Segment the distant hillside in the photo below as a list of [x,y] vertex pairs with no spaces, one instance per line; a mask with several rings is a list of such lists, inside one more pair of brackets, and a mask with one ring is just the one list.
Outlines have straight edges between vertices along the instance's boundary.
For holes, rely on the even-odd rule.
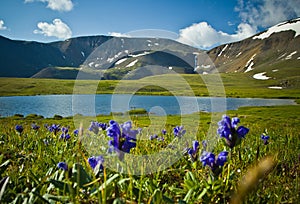
[[[276,25],[263,32],[257,34],[244,40],[219,46],[207,52],[211,59],[220,72],[226,73],[231,72],[237,72],[246,73],[250,76],[258,80],[276,79],[278,80],[282,79],[281,84],[283,87],[291,86],[295,83],[300,83],[299,79],[300,75],[300,18],[288,21]],[[199,68],[201,73],[209,73],[210,71],[209,67],[202,63]]]
[[[193,69],[194,59],[193,52],[200,50],[168,39],[150,38],[129,38],[105,36],[92,36],[73,38],[63,41],[48,43],[31,42],[11,40],[0,36],[0,77],[26,77],[49,78],[63,78],[65,79],[76,78],[79,68],[84,73],[84,77],[88,78],[101,76],[108,79],[113,79],[122,77],[135,68],[134,64],[130,64],[135,60],[139,61],[136,65],[146,66],[149,65],[156,65],[164,67],[180,67],[182,73],[191,73]],[[127,59],[127,62],[120,63],[120,58]],[[62,67],[72,67],[78,69],[62,69]],[[98,70],[112,69],[106,72]]]

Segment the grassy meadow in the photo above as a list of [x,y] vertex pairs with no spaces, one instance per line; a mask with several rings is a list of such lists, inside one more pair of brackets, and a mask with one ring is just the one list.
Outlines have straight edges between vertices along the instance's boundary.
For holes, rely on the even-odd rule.
[[[200,124],[197,133],[189,131],[191,127],[185,126],[186,134],[181,138],[174,137],[173,130],[183,116],[190,119],[191,123],[198,118],[199,114],[180,116],[168,116],[166,125],[157,124],[149,130],[144,129],[141,134],[147,139],[152,134],[156,134],[165,140],[158,139],[137,141],[137,146],[129,152],[135,155],[156,153],[162,149],[168,148],[168,144],[178,141],[188,135],[199,141],[205,140],[210,125],[215,133],[216,143],[211,151],[215,153],[226,150],[230,153],[219,175],[214,175],[209,166],[204,167],[199,159],[193,162],[188,154],[184,153],[184,148],[179,151],[181,155],[180,159],[168,168],[163,170],[146,175],[133,175],[128,172],[116,172],[106,167],[105,159],[114,155],[104,154],[103,170],[96,173],[94,169],[90,166],[88,160],[91,156],[82,143],[81,137],[94,137],[105,141],[109,138],[101,128],[97,134],[88,130],[89,122],[93,118],[83,117],[87,123],[83,125],[83,134],[79,136],[73,133],[74,127],[73,118],[41,118],[37,116],[22,117],[18,116],[9,117],[0,119],[0,148],[1,152],[0,161],[1,178],[0,193],[1,203],[146,203],[240,203],[242,199],[246,203],[297,203],[299,199],[300,148],[299,131],[299,118],[300,106],[256,107],[246,107],[226,113],[231,117],[239,117],[242,125],[250,130],[241,143],[232,149],[225,145],[224,138],[220,138],[216,132],[217,124],[211,124],[211,115],[207,113],[200,113]],[[145,128],[149,126],[149,116],[130,116],[133,123],[133,129],[140,127]],[[57,124],[61,127],[68,127],[70,138],[66,139],[60,138],[62,130],[55,134],[43,126]],[[104,123],[108,123],[112,116],[98,116],[97,120]],[[261,137],[262,132],[270,136],[269,143],[265,146]],[[57,167],[58,162],[65,162],[69,168],[65,171]],[[120,115],[115,118],[119,123],[125,122],[126,118]],[[200,157],[204,147],[200,145],[196,157]],[[15,125],[20,125],[24,128],[21,133],[15,129]],[[32,124],[40,126],[38,130],[33,129]],[[162,136],[161,129],[166,129],[167,133]],[[186,146],[191,147],[191,142]]]
[[281,90],[267,88],[271,86],[282,86],[282,80],[278,79],[260,80],[253,79],[248,73],[228,73],[217,75],[207,75],[187,74],[179,75],[169,74],[147,77],[137,80],[78,80],[37,79],[29,78],[1,78],[0,83],[0,96],[31,95],[60,94],[71,94],[75,93],[86,94],[101,94],[120,93],[158,95],[185,95],[208,96],[225,96],[229,97],[270,98],[300,98],[300,94],[299,90],[300,86],[298,77],[292,77],[290,86]]
[[[145,114],[121,115],[98,115],[97,118],[81,116],[63,118],[58,116],[51,118],[46,118],[33,114],[26,116],[17,115],[0,119],[0,203],[243,203],[297,203],[300,199],[300,135],[299,131],[300,121],[300,105],[259,107],[244,107],[225,113],[232,118],[239,117],[240,123],[230,129],[232,135],[238,135],[238,131],[241,126],[248,128],[249,132],[232,147],[228,147],[227,139],[218,135],[218,123],[222,118],[222,113],[197,113],[189,115],[169,115],[164,118]],[[94,94],[97,86],[97,93],[132,93],[132,87],[138,87],[138,94],[177,95],[188,95],[192,93],[198,96],[222,96],[225,92],[227,97],[290,98],[294,99],[299,103],[299,86],[294,86],[281,90],[269,89],[268,86],[280,86],[280,81],[266,80],[259,83],[248,75],[222,74],[223,87],[214,76],[181,75],[176,81],[173,76],[149,77],[139,80],[118,81],[108,80],[104,81],[36,79],[0,78],[0,96],[25,95],[86,93]],[[99,126],[91,128],[92,122],[96,120],[102,124],[107,124],[113,119],[120,124],[125,123],[128,119],[132,121],[132,130],[142,129],[134,146],[130,150],[122,159],[116,150],[108,154],[111,137],[109,131],[104,130]],[[131,156],[151,155],[164,150],[174,153],[180,158],[165,170],[159,161],[155,164],[158,171],[140,175],[134,174],[134,168],[123,171],[122,166],[129,162],[134,166],[136,161],[130,160]],[[186,132],[177,137],[174,131],[183,119],[185,121],[184,128]],[[204,155],[208,152],[214,153],[214,161],[203,164]],[[115,171],[110,168],[110,158],[116,158],[119,170]],[[224,150],[228,153],[224,162],[220,164],[218,154]],[[151,163],[144,162],[140,171],[151,168]],[[103,156],[93,166],[91,160]],[[119,142],[124,145],[126,139],[120,137]],[[268,140],[261,139],[261,135],[269,136]],[[196,140],[201,144],[195,148],[193,147]],[[100,140],[101,146],[94,142]],[[186,81],[191,90],[187,90]],[[167,154],[164,159],[169,159]]]

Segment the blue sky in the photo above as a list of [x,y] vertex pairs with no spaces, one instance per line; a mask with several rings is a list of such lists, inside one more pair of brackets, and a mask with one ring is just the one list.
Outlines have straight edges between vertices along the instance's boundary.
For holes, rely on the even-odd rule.
[[13,39],[47,42],[62,40],[72,37],[91,35],[114,35],[119,36],[124,35],[130,36],[130,33],[139,30],[155,29],[162,31],[172,32],[177,36],[177,40],[200,48],[207,49],[213,46],[229,42],[241,40],[280,22],[300,16],[299,0],[256,0],[252,1],[242,0],[0,0],[0,35]]

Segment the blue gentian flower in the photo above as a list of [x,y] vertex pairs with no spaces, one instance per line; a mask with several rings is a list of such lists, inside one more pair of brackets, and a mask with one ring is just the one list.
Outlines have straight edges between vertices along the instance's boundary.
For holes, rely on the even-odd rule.
[[68,165],[64,162],[59,162],[57,165],[58,168],[63,170],[66,171],[68,170]]
[[182,126],[176,126],[173,130],[174,136],[177,137],[182,137],[186,132],[186,130],[182,128],[184,127]]
[[204,151],[201,157],[200,158],[201,163],[202,161],[203,166],[209,166],[215,176],[219,175],[219,174],[221,171],[222,166],[224,166],[224,165],[227,160],[228,152],[224,151],[220,152],[216,159],[215,155],[213,153]]
[[92,121],[88,129],[90,131],[95,133],[96,134],[100,133],[99,132],[99,123],[95,121]]
[[217,158],[216,165],[220,166],[224,166],[224,164],[227,160],[228,152],[224,151],[220,152]]
[[48,127],[48,129],[51,133],[52,131],[55,136],[60,130],[61,130],[60,125],[54,124],[52,124],[52,125]]
[[39,130],[40,126],[36,125],[37,124],[32,124],[31,126],[33,130],[37,130],[35,131]]
[[164,134],[165,136],[167,132],[164,128],[162,131],[163,136]]
[[155,135],[150,135],[149,139],[152,140],[159,138],[158,137],[158,135],[154,134]]
[[22,133],[24,129],[22,125],[17,125],[16,124],[15,129],[20,135]]
[[106,128],[107,134],[108,136],[112,138],[112,140],[108,142],[109,147],[108,152],[116,152],[119,157],[120,160],[122,160],[124,156],[124,153],[129,153],[131,148],[137,147],[136,146],[136,135],[140,132],[137,130],[132,130],[132,125],[131,121],[126,122],[120,125],[116,122],[116,121],[112,120],[109,123],[109,127]]
[[93,170],[95,169],[97,165],[100,165],[100,170],[104,170],[103,169],[104,158],[101,156],[96,156],[98,157],[93,156],[89,158],[88,157],[88,162],[91,167]]
[[197,156],[199,155],[197,155],[199,147],[199,142],[196,140],[195,139],[192,143],[192,148],[187,148],[187,152],[190,156],[190,157],[193,162],[197,160]]
[[219,125],[217,132],[220,136],[221,137],[225,138],[226,144],[231,148],[232,148],[237,145],[240,144],[242,138],[246,137],[245,136],[249,131],[249,129],[243,126],[241,126],[237,127],[239,122],[240,122],[239,118],[235,117],[231,120],[229,116],[225,115],[223,115],[222,120],[218,122],[218,127]]
[[263,139],[264,145],[266,145],[270,142],[268,141],[270,137],[268,135],[262,134],[261,137],[262,141]]
[[79,130],[77,129],[76,128],[73,132],[74,135],[78,135],[79,134]]

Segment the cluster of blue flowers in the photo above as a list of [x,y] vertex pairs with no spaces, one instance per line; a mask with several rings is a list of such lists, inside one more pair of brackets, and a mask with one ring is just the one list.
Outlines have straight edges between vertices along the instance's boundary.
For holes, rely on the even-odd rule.
[[20,135],[22,133],[24,129],[22,125],[17,125],[16,124],[15,129]]
[[109,123],[109,127],[106,129],[107,135],[113,139],[108,142],[109,147],[108,152],[110,153],[115,152],[118,156],[121,161],[124,157],[124,153],[129,153],[131,148],[137,147],[136,146],[136,135],[141,131],[137,130],[132,130],[132,122],[130,121],[124,123],[120,125],[119,125],[116,121],[112,120]]
[[67,127],[63,127],[61,128],[62,134],[60,135],[60,139],[62,139],[67,140],[71,138],[70,134],[69,133],[68,134],[69,130]]
[[218,122],[218,127],[219,125],[217,132],[220,136],[220,137],[225,138],[226,144],[231,148],[235,147],[236,145],[240,144],[242,138],[246,137],[245,136],[249,131],[249,129],[243,126],[236,127],[240,121],[239,118],[235,117],[231,119],[230,118],[229,116],[225,115],[224,115],[221,121]]
[[183,126],[176,126],[173,130],[174,136],[177,137],[182,137],[186,132],[186,131]]
[[263,141],[264,145],[266,145],[270,142],[268,141],[270,138],[271,137],[265,134],[263,134],[262,133],[261,138]]
[[220,152],[218,156],[216,157],[213,153],[204,151],[201,157],[200,158],[201,163],[202,161],[203,166],[209,166],[214,174],[217,175],[220,173],[222,166],[224,166],[224,165],[227,160],[228,153],[229,152],[225,151]]
[[105,123],[100,123],[96,121],[92,121],[88,129],[90,131],[96,133],[94,134],[98,134],[100,130],[100,127],[102,130],[106,130],[107,128],[107,124]]

